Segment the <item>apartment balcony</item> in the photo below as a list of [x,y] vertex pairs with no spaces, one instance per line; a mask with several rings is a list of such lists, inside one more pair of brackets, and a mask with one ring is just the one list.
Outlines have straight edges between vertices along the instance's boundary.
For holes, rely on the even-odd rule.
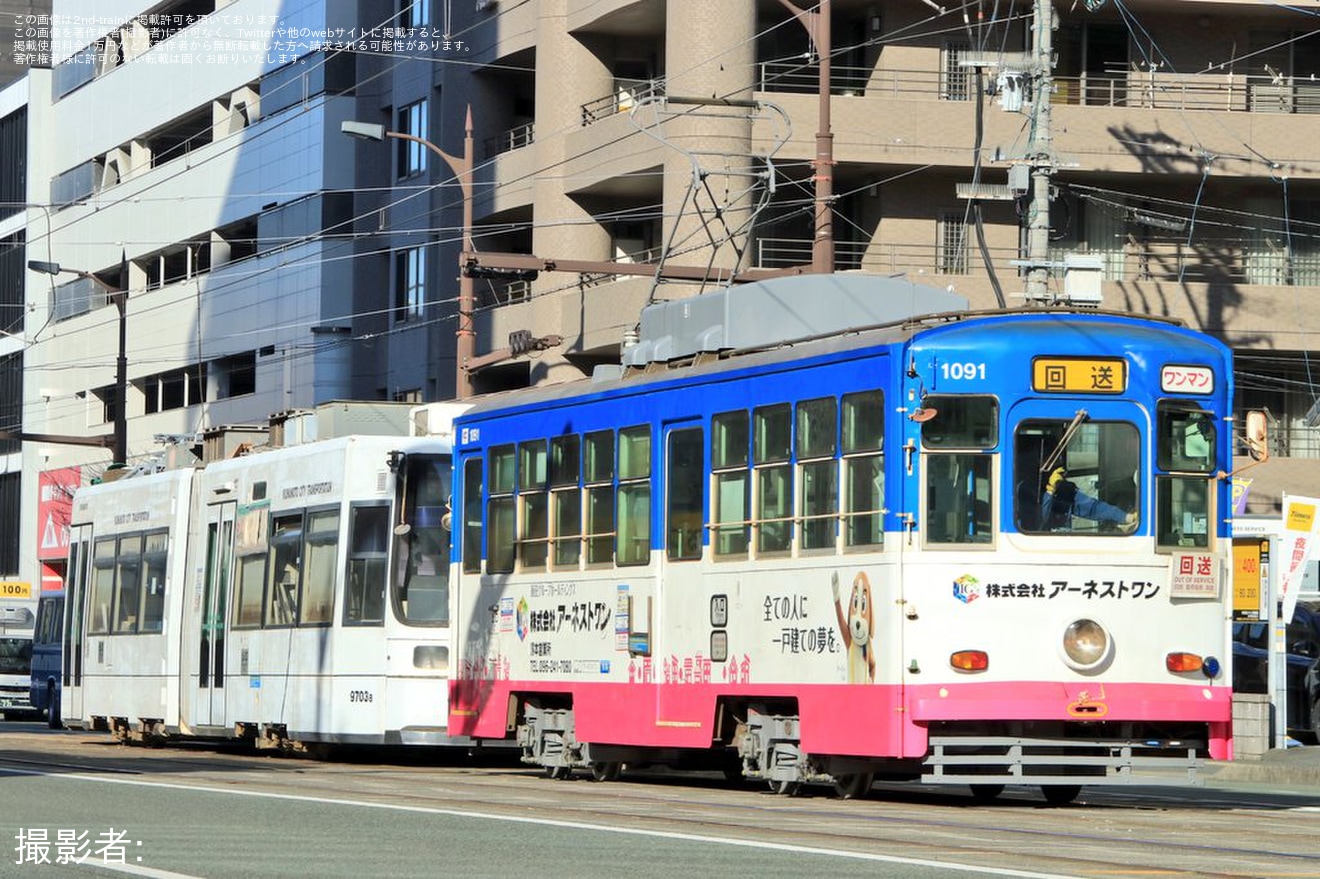
[[471,61],[477,65],[491,65],[504,62],[521,52],[534,50],[536,46],[540,3],[488,3],[483,9],[479,3],[475,22],[469,32],[476,41],[472,45]]
[[494,137],[488,138],[483,141],[483,159],[489,159],[507,152],[529,146],[534,142],[534,124],[530,122],[507,130]]
[[[1265,169],[1253,156],[1299,159],[1298,144],[1320,140],[1320,81],[1292,77],[1227,73],[1175,74],[1152,68],[1083,76],[1056,76],[1052,95],[1054,152],[1084,170],[1123,173],[1166,173],[1200,175],[1205,156],[1216,156],[1215,174],[1258,177]],[[834,67],[832,82],[832,123],[838,160],[906,164],[969,165],[974,135],[975,80],[971,73],[950,73],[933,70]],[[782,106],[798,124],[781,158],[808,159],[814,155],[814,121],[817,113],[816,70],[798,63],[764,62],[759,66],[758,97]],[[1002,109],[1000,97],[986,96],[984,144],[1020,144],[1026,109],[1011,112]],[[1320,171],[1307,163],[1288,170],[1294,178],[1320,177]],[[1167,123],[1175,112],[1181,123],[1173,130]],[[769,138],[758,131],[758,142]]]
[[587,32],[629,37],[640,36],[658,37],[664,34],[665,24],[665,0],[569,0],[567,5],[566,28],[569,33]]
[[485,144],[487,149],[496,148],[496,152],[488,153],[484,161],[480,162],[476,171],[476,185],[474,189],[474,214],[479,218],[500,214],[514,210],[530,208],[534,195],[534,185],[539,169],[536,151],[532,137],[532,126],[528,125],[503,133]]

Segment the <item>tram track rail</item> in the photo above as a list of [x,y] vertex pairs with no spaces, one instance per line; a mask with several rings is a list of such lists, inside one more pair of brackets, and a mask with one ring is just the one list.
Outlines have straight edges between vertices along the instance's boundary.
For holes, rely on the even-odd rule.
[[797,797],[775,796],[758,786],[726,782],[714,775],[634,771],[616,782],[595,783],[580,775],[569,781],[552,780],[517,764],[473,766],[448,761],[373,762],[369,753],[331,762],[228,750],[128,747],[85,735],[31,736],[28,746],[15,747],[22,735],[0,741],[0,773],[102,776],[210,790],[302,797],[444,813],[473,812],[520,820],[546,819],[639,832],[667,832],[862,853],[872,853],[1074,876],[1285,877],[1320,876],[1313,809],[1320,807],[1320,791],[1313,797],[1274,797],[1258,791],[1212,792],[1162,788],[1088,789],[1074,806],[1046,809],[1033,789],[1011,789],[994,804],[976,803],[965,791],[879,783],[865,799],[836,801],[825,788]]

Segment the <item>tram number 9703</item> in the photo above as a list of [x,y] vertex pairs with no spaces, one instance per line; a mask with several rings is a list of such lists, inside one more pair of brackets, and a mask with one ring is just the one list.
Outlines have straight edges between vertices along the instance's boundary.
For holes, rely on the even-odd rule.
[[373,702],[373,695],[370,691],[362,690],[350,690],[350,703],[369,703]]
[[986,376],[986,368],[983,362],[965,361],[967,362],[943,362],[939,364],[942,379],[955,381],[972,380],[984,380]]

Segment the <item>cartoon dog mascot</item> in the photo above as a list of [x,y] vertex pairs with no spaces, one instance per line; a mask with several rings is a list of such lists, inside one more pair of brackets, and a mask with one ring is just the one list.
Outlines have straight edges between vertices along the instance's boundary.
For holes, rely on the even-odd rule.
[[872,590],[865,572],[858,572],[853,583],[847,615],[841,605],[838,573],[832,574],[832,587],[839,627],[848,656],[848,683],[873,682],[875,678],[874,623]]

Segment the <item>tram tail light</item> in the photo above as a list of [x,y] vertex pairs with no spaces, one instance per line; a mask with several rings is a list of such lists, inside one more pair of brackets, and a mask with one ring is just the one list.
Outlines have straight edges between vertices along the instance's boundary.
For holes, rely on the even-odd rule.
[[950,657],[950,664],[953,668],[963,671],[982,671],[988,669],[988,655],[985,651],[975,650],[966,650],[953,653]]
[[1169,672],[1180,673],[1195,672],[1202,669],[1203,660],[1201,656],[1185,652],[1172,652],[1166,655],[1166,667]]

